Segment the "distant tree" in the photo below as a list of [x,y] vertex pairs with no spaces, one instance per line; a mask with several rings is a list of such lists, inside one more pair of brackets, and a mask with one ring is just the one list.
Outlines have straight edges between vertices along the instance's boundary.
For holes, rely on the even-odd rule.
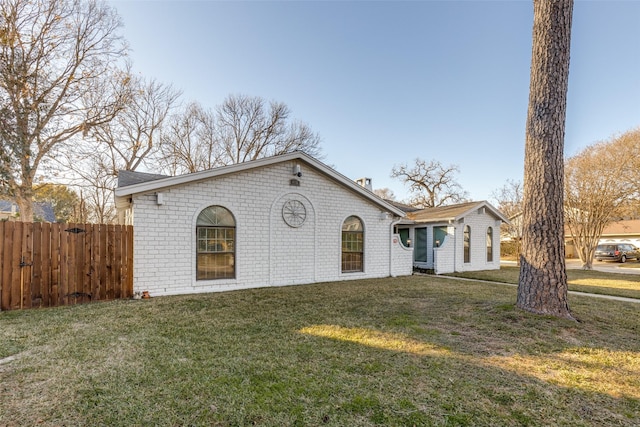
[[95,0],[78,1],[62,0],[35,1],[29,0],[3,0],[0,4],[0,143],[0,184],[4,187],[3,192],[14,198],[20,209],[22,221],[33,220],[33,191],[36,175],[50,157],[56,155],[63,142],[76,135],[86,133],[95,127],[110,121],[121,108],[128,78],[116,66],[126,53],[126,45],[117,33],[121,23],[114,9],[105,3]]
[[289,107],[283,103],[272,101],[267,108],[265,99],[241,95],[233,95],[226,98],[222,104],[216,108],[216,129],[221,151],[217,160],[220,165],[240,163],[245,161],[297,151],[302,151],[314,157],[320,157],[320,138],[306,123],[288,119],[291,113]]
[[153,79],[149,80],[139,77],[131,78],[130,86],[131,90],[130,95],[120,112],[110,121],[95,127],[89,132],[89,136],[95,141],[95,151],[103,148],[108,154],[108,169],[115,177],[118,170],[124,170],[135,171],[155,152],[159,143],[161,131],[167,117],[176,105],[181,93],[170,85],[163,84]]
[[375,194],[383,199],[391,201],[395,201],[396,199],[394,192],[391,189],[387,188],[382,188],[380,189],[375,189],[374,192]]
[[74,172],[76,176],[72,181],[79,190],[80,204],[79,214],[83,220],[77,222],[87,222],[103,224],[114,222],[116,216],[116,212],[113,200],[113,191],[116,186],[117,176],[112,169],[113,163],[108,151],[97,151],[90,154],[86,154],[81,166],[76,167]]
[[230,95],[213,112],[205,110],[197,104],[191,104],[177,117],[172,118],[171,125],[163,135],[162,141],[163,165],[168,169],[183,173],[214,167],[234,164],[295,151],[301,151],[315,157],[321,157],[320,136],[313,132],[309,125],[302,122],[290,119],[290,110],[284,103],[276,102],[267,103],[263,98],[240,95]]
[[439,161],[433,160],[428,162],[416,157],[414,166],[410,167],[405,164],[394,166],[391,173],[391,177],[400,179],[409,186],[412,197],[409,203],[413,206],[420,208],[432,208],[466,201],[467,194],[458,183],[455,179],[455,174],[459,172],[458,166],[452,165],[445,167]]
[[52,206],[55,216],[56,222],[62,223],[71,222],[78,222],[76,215],[78,211],[80,200],[77,194],[66,186],[61,184],[46,183],[38,186],[34,193],[34,200],[37,202],[44,202],[48,203]]
[[193,172],[210,169],[217,165],[219,147],[217,146],[215,116],[213,112],[206,110],[197,102],[191,102],[183,110],[171,116],[161,135],[160,150],[158,162],[161,166],[161,170],[168,174],[173,175]]
[[613,138],[613,144],[617,146],[619,150],[625,150],[629,161],[626,166],[625,175],[629,176],[631,184],[635,187],[636,190],[635,197],[630,200],[636,203],[630,203],[630,205],[635,205],[636,209],[640,200],[640,126]]
[[[591,145],[566,161],[565,166],[565,220],[583,267],[588,270],[592,269],[594,253],[605,227],[621,217],[629,202],[637,192],[636,175],[637,159],[633,151],[640,149],[640,139],[633,141],[628,133],[612,140]],[[637,147],[630,145],[635,143]]]
[[567,279],[565,266],[563,196],[564,184],[563,155],[569,64],[569,58],[573,0],[534,0],[533,40],[529,104],[526,127],[524,192],[523,203],[523,233],[520,272],[517,296],[517,306],[526,311],[572,319],[567,299]]
[[[77,149],[67,151],[64,163],[65,169],[74,171],[76,178],[70,181],[75,185],[83,189],[83,201],[89,220],[103,223],[111,221],[114,214],[112,189],[116,186],[118,170],[137,170],[147,162],[152,162],[153,156],[158,150],[161,130],[167,117],[178,101],[180,92],[167,85],[140,77],[132,77],[129,83],[130,92],[120,111],[111,121],[94,127],[79,141],[73,139]],[[151,168],[157,167],[152,163]]]
[[522,227],[522,219],[523,187],[522,182],[518,181],[508,180],[505,185],[492,193],[492,197],[496,203],[497,207],[511,222],[502,226],[504,231],[515,243],[518,256],[518,265],[519,263],[519,256],[521,251]]

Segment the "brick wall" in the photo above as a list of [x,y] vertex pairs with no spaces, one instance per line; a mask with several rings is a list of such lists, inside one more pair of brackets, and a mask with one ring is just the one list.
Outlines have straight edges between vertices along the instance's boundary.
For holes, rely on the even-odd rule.
[[[153,295],[185,294],[267,286],[273,286],[411,274],[411,253],[399,252],[391,256],[392,246],[389,241],[392,218],[383,218],[380,207],[303,163],[299,186],[290,186],[291,172],[295,162],[285,162],[212,179],[163,189],[163,205],[158,205],[155,193],[133,195],[133,206],[135,259],[134,264],[134,287],[136,291],[148,290]],[[220,280],[196,280],[195,230],[197,217],[202,210],[212,204],[226,207],[236,219],[236,278]],[[364,224],[365,248],[364,273],[341,273],[341,231],[343,221],[350,215],[357,215]],[[282,220],[282,206],[288,199],[296,199],[303,203],[307,214],[305,224],[293,229]],[[400,262],[392,268],[392,262]]]

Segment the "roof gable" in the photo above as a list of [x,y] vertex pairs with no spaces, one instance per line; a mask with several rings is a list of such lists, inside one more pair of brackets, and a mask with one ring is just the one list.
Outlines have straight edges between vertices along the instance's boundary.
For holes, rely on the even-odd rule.
[[300,151],[285,154],[211,169],[172,177],[165,177],[161,175],[154,175],[159,178],[138,182],[132,182],[127,185],[119,185],[115,190],[115,198],[126,197],[138,193],[158,191],[170,187],[211,179],[280,163],[297,160],[302,162],[336,182],[375,204],[399,217],[404,217],[405,213],[400,209],[335,170],[316,159]]

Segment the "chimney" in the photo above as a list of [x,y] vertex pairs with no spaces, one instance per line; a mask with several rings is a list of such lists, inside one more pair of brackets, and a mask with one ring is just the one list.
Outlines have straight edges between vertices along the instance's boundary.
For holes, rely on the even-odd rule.
[[370,178],[360,178],[356,180],[356,183],[368,190],[371,191],[373,191],[372,186],[372,179]]

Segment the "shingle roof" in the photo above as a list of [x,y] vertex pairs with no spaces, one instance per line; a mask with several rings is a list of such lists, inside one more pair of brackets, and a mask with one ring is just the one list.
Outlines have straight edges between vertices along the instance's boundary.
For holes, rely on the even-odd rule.
[[603,236],[612,235],[624,235],[629,234],[636,235],[640,235],[640,220],[623,220],[607,225],[604,229],[602,234]]
[[385,199],[383,199],[387,202],[398,208],[406,213],[415,212],[420,210],[420,209],[403,203],[391,200]]
[[500,212],[492,206],[487,201],[473,201],[464,203],[433,208],[429,208],[414,212],[408,213],[409,218],[417,222],[455,221],[466,215],[475,209],[479,209],[485,207],[496,217],[506,223],[508,223],[508,219]]
[[13,202],[6,200],[0,200],[0,212],[10,212],[12,207],[14,204]]
[[[56,222],[55,214],[51,203],[47,202],[34,202],[33,208],[34,212],[34,216],[39,218],[46,222]],[[8,200],[0,200],[0,212],[19,212],[19,208],[16,203]],[[11,210],[13,206],[15,210]]]
[[124,170],[120,170],[118,173],[118,181],[117,186],[120,187],[152,181],[160,179],[167,178],[167,175],[155,174]]
[[[300,151],[268,157],[236,164],[171,177],[159,175],[145,174],[149,179],[145,179],[141,182],[124,184],[119,179],[118,186],[115,190],[116,204],[120,199],[142,192],[158,191],[170,187],[210,179],[214,179],[218,177],[246,171],[257,168],[294,160],[298,160],[317,170],[346,187],[364,197],[397,216],[404,217],[405,213],[400,209],[381,198],[370,191],[311,156]],[[125,173],[124,178],[128,178],[132,176]]]

